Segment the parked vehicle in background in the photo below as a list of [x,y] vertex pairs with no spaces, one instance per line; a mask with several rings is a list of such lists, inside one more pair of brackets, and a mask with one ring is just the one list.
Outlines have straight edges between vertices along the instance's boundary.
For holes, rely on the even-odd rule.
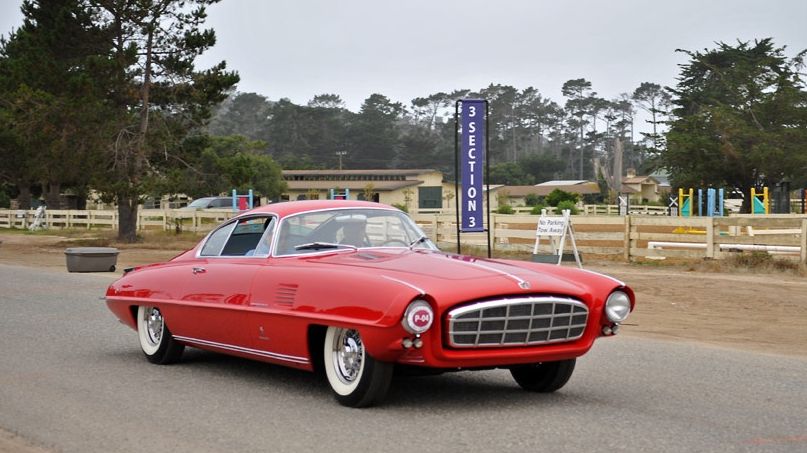
[[203,198],[198,198],[186,206],[180,209],[187,210],[212,209],[232,209],[233,204],[232,197],[205,197]]

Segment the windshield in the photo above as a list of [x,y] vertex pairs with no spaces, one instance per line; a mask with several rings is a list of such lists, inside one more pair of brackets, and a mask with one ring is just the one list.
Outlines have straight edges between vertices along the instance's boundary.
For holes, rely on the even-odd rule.
[[436,250],[435,246],[428,240],[420,229],[407,215],[400,211],[384,209],[335,209],[309,212],[287,217],[282,222],[279,230],[275,256],[316,253],[325,250],[379,247],[417,248]]
[[192,208],[203,208],[207,207],[211,200],[210,198],[203,198],[195,200],[194,201],[187,205],[187,207]]

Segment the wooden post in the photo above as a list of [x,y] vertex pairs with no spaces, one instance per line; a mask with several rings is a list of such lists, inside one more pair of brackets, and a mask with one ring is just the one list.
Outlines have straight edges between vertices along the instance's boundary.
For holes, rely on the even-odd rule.
[[490,234],[490,238],[491,250],[495,250],[496,236],[496,227],[499,222],[499,214],[491,214],[489,218],[490,219],[490,223],[488,226]]
[[715,259],[715,231],[714,218],[708,216],[709,222],[706,226],[706,259]]
[[807,219],[803,219],[801,224],[800,259],[800,264],[801,270],[807,272]]
[[631,241],[630,237],[631,231],[631,216],[627,214],[624,218],[625,231],[624,244],[624,258],[626,262],[630,262],[630,253]]

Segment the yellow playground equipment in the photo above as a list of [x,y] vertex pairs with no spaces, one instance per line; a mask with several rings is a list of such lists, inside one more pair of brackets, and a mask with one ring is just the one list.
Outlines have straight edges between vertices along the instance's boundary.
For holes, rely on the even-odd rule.
[[751,210],[752,214],[770,214],[770,204],[768,187],[764,187],[761,193],[757,192],[756,188],[751,188],[751,196],[752,208]]

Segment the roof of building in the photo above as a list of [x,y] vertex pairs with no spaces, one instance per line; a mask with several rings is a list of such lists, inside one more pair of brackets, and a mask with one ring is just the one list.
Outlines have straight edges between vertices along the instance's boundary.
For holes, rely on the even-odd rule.
[[591,182],[586,182],[585,184],[565,185],[560,185],[556,186],[550,185],[535,186],[541,190],[536,194],[540,196],[545,196],[550,194],[554,190],[558,189],[570,193],[576,193],[581,195],[592,194],[600,194],[600,189],[597,183]]
[[635,176],[633,177],[629,177],[623,178],[622,183],[625,184],[641,184],[645,183],[650,184],[659,184],[658,180],[651,176]]
[[[326,190],[334,188],[356,190],[364,190],[369,181],[354,180],[356,181],[345,180],[335,181],[298,181],[292,180],[286,182],[287,186],[287,190]],[[368,183],[372,185],[372,191],[392,191],[407,187],[420,185],[424,181],[414,180],[404,180],[394,181],[372,181]]]
[[530,194],[541,195],[546,190],[542,187],[534,186],[504,186],[500,188],[500,192],[507,192],[510,197],[524,197]]
[[282,172],[283,176],[302,175],[312,175],[321,176],[332,175],[336,176],[353,175],[398,175],[411,176],[429,173],[437,172],[437,170],[431,169],[377,169],[345,170],[330,169],[326,170],[283,170]]
[[584,180],[552,180],[548,181],[535,185],[538,186],[564,186],[581,185],[591,183],[590,181]]

